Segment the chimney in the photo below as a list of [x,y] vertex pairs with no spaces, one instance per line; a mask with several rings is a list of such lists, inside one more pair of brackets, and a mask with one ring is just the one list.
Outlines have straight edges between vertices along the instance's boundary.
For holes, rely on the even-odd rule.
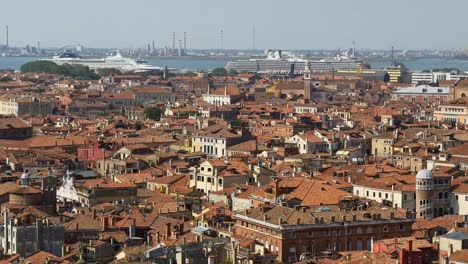
[[356,222],[357,218],[357,216],[358,215],[354,214],[352,216],[352,221],[355,222]]
[[408,253],[412,252],[413,246],[413,242],[414,241],[410,240],[408,242],[407,240],[406,248],[408,252]]
[[394,219],[394,212],[391,212],[390,215],[390,219]]
[[283,221],[282,217],[279,217],[278,220],[278,225],[281,225],[282,223],[282,219]]
[[167,239],[171,236],[171,223],[166,223],[165,236],[166,240]]
[[275,179],[274,182],[274,193],[276,199],[279,195],[279,179]]
[[265,213],[263,216],[263,221],[265,221],[266,222],[268,218],[268,217]]
[[107,217],[103,217],[101,218],[102,226],[102,230],[104,231],[108,230],[109,218],[110,217],[105,216]]
[[331,216],[331,222],[334,223],[335,221],[335,216]]
[[91,214],[92,219],[96,219],[96,210],[94,209],[92,209],[92,216]]
[[300,225],[301,223],[301,222],[300,218],[297,218],[297,225]]
[[184,223],[180,223],[179,226],[179,234],[182,235],[184,231]]
[[342,217],[342,221],[343,223],[346,222],[346,215],[343,215]]

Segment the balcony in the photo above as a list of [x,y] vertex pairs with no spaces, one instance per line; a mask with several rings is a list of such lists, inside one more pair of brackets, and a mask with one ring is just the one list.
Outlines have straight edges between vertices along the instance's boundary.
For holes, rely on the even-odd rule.
[[416,190],[433,190],[434,188],[434,186],[430,185],[416,185]]
[[433,203],[438,205],[443,204],[447,204],[447,206],[450,202],[451,201],[447,198],[448,199],[433,199]]

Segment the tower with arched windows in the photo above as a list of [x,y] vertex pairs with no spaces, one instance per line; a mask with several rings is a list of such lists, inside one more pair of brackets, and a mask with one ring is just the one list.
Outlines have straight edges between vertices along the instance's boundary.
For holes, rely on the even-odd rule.
[[431,171],[426,169],[423,169],[418,172],[416,176],[416,217],[424,219],[432,219],[434,215],[434,203],[433,199],[434,183],[434,179],[433,175]]
[[305,99],[310,101],[312,98],[312,92],[311,73],[311,65],[310,61],[306,61],[305,63],[304,74],[304,97]]

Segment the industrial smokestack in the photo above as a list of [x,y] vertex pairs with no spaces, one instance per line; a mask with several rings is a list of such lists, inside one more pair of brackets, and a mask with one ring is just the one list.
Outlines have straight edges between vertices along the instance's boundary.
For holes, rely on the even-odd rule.
[[9,45],[9,29],[7,24],[6,26],[6,47],[10,46]]
[[224,42],[223,44],[224,40],[224,35],[223,37],[224,33],[222,29],[220,32],[220,38],[221,44],[220,42],[221,48],[222,51],[224,48]]
[[176,47],[176,39],[175,38],[176,36],[174,31],[172,36],[173,38],[172,42],[173,41],[172,45],[172,49],[173,53],[175,53]]
[[256,33],[255,24],[253,27],[253,49],[255,52],[256,46]]
[[182,40],[179,40],[178,55],[178,56],[182,56]]
[[187,46],[186,47],[187,41],[186,43],[187,39],[187,36],[185,31],[184,33],[184,39],[183,48],[184,52],[186,52]]

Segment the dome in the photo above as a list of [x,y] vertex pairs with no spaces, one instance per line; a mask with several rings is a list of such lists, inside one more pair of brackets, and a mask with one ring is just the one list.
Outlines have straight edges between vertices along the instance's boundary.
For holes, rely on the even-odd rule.
[[417,173],[416,178],[417,179],[433,179],[433,176],[431,170],[430,170],[425,169],[421,170]]

